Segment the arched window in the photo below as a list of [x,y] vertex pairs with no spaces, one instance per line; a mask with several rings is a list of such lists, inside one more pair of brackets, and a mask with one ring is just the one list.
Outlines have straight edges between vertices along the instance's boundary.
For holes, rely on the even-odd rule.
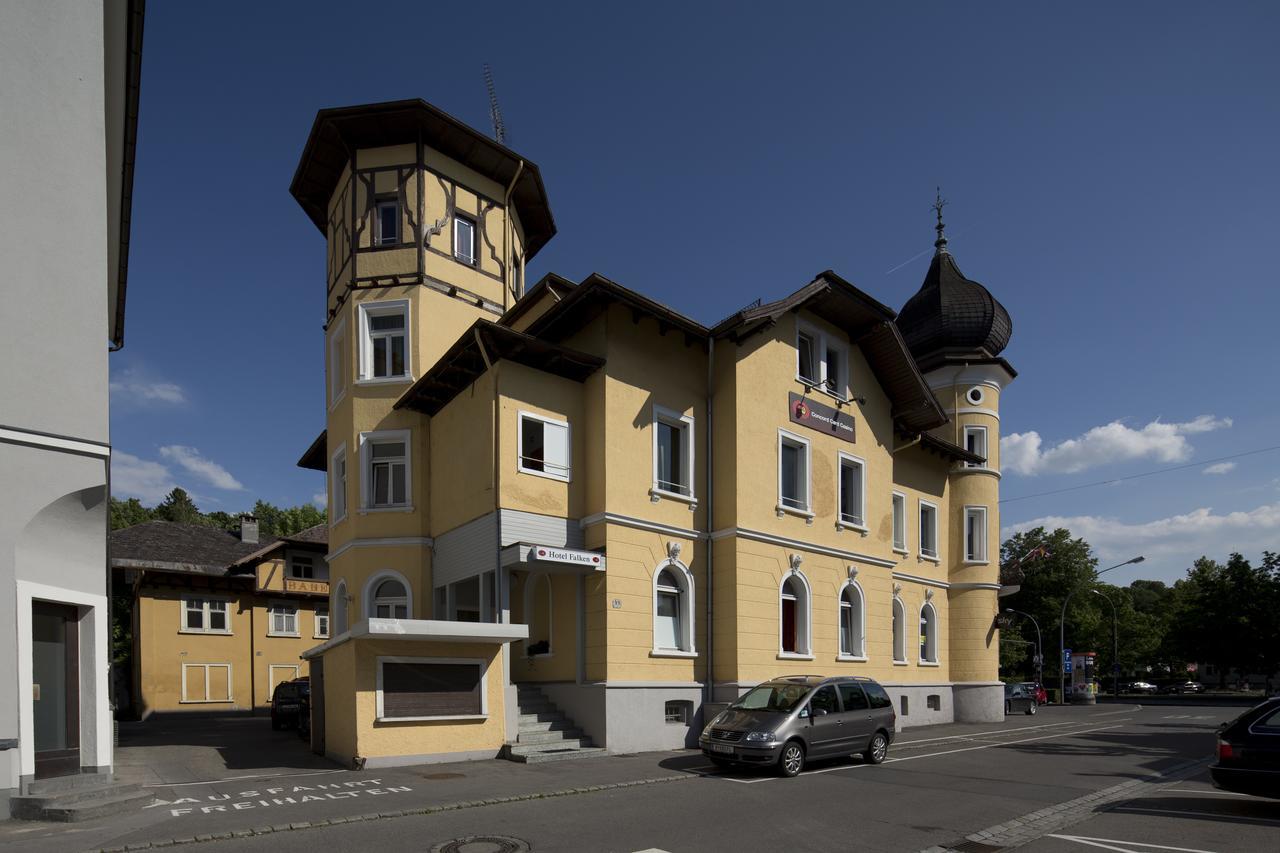
[[552,584],[549,576],[543,572],[529,575],[525,589],[524,604],[525,621],[528,625],[529,635],[526,647],[526,655],[531,657],[552,655]]
[[331,607],[333,625],[330,636],[337,636],[347,631],[347,588],[345,580],[340,580],[335,590]]
[[780,650],[783,655],[810,656],[810,606],[809,589],[803,574],[794,571],[784,579],[780,591]]
[[370,618],[386,618],[407,619],[409,611],[409,601],[407,589],[403,582],[395,578],[388,577],[377,582],[369,600],[368,611]]
[[920,662],[937,663],[937,619],[933,604],[927,603],[920,610]]
[[851,581],[842,588],[839,603],[840,652],[841,657],[865,658],[864,601],[862,590],[856,582]]
[[898,663],[906,663],[906,644],[905,609],[901,601],[895,596],[892,603],[893,637],[893,660]]
[[654,577],[654,652],[658,654],[676,652],[691,653],[695,652],[693,624],[693,592],[692,579],[686,567],[673,559],[659,565]]

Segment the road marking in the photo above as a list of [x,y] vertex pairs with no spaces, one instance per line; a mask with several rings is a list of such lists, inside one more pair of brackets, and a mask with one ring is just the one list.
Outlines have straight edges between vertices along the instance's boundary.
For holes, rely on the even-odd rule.
[[1260,802],[1267,802],[1267,800],[1250,795],[1241,793],[1209,789],[1167,788],[1166,788],[1155,793],[1162,794],[1169,792],[1205,794],[1246,798],[1256,800]]
[[[1047,837],[1070,841],[1085,845],[1123,853],[1144,853],[1144,851],[1134,851],[1133,847],[1138,847],[1153,850],[1176,851],[1176,853],[1213,853],[1213,851],[1160,845],[1122,840],[1097,838],[1056,834],[1048,834]],[[1123,847],[1115,846],[1119,844],[1127,845]]]
[[959,735],[911,740],[899,740],[894,744],[900,748],[919,744],[953,740],[960,740],[975,739],[979,737],[991,735],[1012,733],[1080,725],[1086,725],[1088,722],[1074,721],[1062,722],[1020,727],[1009,729],[996,730]]
[[267,778],[272,779],[282,779],[321,775],[325,775],[350,772],[343,769],[338,769],[292,774],[261,774],[232,777],[221,779],[176,783],[150,784],[141,783],[147,788],[161,788],[216,784],[228,782]]
[[1225,822],[1265,823],[1269,824],[1280,825],[1280,820],[1264,818],[1239,816],[1239,820],[1235,820],[1236,816],[1228,815],[1218,812],[1190,810],[1156,809],[1131,806],[1117,806],[1110,810],[1116,812],[1128,812],[1202,816]]

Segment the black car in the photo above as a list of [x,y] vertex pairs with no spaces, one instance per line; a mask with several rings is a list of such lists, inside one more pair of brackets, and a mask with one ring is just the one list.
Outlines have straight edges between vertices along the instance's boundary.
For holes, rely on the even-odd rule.
[[274,730],[297,726],[301,718],[304,700],[309,700],[309,679],[307,677],[279,683],[273,694],[271,704],[271,725]]
[[1215,786],[1229,791],[1280,799],[1280,695],[1266,701],[1220,727],[1218,735],[1217,762],[1209,768]]
[[1010,714],[1020,711],[1028,715],[1034,715],[1037,710],[1038,702],[1034,690],[1034,685],[1028,688],[1027,683],[1006,683],[1005,688],[1005,713]]

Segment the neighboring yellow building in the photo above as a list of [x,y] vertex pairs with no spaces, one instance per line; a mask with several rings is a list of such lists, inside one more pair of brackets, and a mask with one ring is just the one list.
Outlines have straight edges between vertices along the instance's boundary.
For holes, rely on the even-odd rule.
[[327,424],[298,464],[328,473],[334,638],[311,650],[318,750],[362,767],[505,754],[524,760],[551,760],[597,745],[618,752],[693,744],[704,707],[729,700],[763,680],[786,673],[860,674],[877,678],[894,697],[901,725],[1003,718],[1003,693],[998,677],[999,396],[1016,374],[1000,355],[1013,329],[1008,314],[981,285],[963,278],[947,250],[939,214],[937,252],[921,290],[898,315],[829,270],[782,300],[749,306],[710,328],[596,274],[577,284],[550,274],[525,291],[522,268],[556,231],[537,166],[420,100],[321,111],[316,118],[291,190],[328,242],[326,332]]
[[241,536],[211,527],[152,521],[111,533],[111,561],[118,584],[127,584],[133,599],[132,681],[127,700],[142,719],[156,712],[244,712],[268,708],[276,684],[310,674],[302,652],[329,638],[328,571],[325,561],[327,527],[321,525],[288,537],[258,539],[256,520],[242,519]]

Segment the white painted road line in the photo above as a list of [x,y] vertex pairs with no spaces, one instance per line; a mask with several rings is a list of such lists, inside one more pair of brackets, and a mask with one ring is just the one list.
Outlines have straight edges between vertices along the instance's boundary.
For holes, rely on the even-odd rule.
[[1174,788],[1165,788],[1155,793],[1160,794],[1170,793],[1203,795],[1204,794],[1235,797],[1250,799],[1259,802],[1271,802],[1263,798],[1241,793],[1210,789]]
[[[1124,853],[1145,853],[1150,850],[1171,851],[1178,853],[1215,853],[1207,850],[1168,846],[1129,841],[1057,834],[1049,834],[1047,837],[1070,841],[1084,845]],[[1137,851],[1133,848],[1143,848]]]
[[149,784],[142,784],[147,788],[164,788],[216,784],[254,779],[281,779],[334,774],[351,772],[344,769],[337,769],[303,773],[287,774],[259,774],[225,778],[221,779],[175,783]]
[[1280,819],[1273,819],[1253,817],[1240,817],[1238,821],[1235,816],[1216,812],[1192,810],[1159,809],[1130,806],[1118,806],[1111,809],[1112,812],[1167,814],[1185,816],[1204,816],[1218,821],[1229,822],[1266,823],[1280,826]]

